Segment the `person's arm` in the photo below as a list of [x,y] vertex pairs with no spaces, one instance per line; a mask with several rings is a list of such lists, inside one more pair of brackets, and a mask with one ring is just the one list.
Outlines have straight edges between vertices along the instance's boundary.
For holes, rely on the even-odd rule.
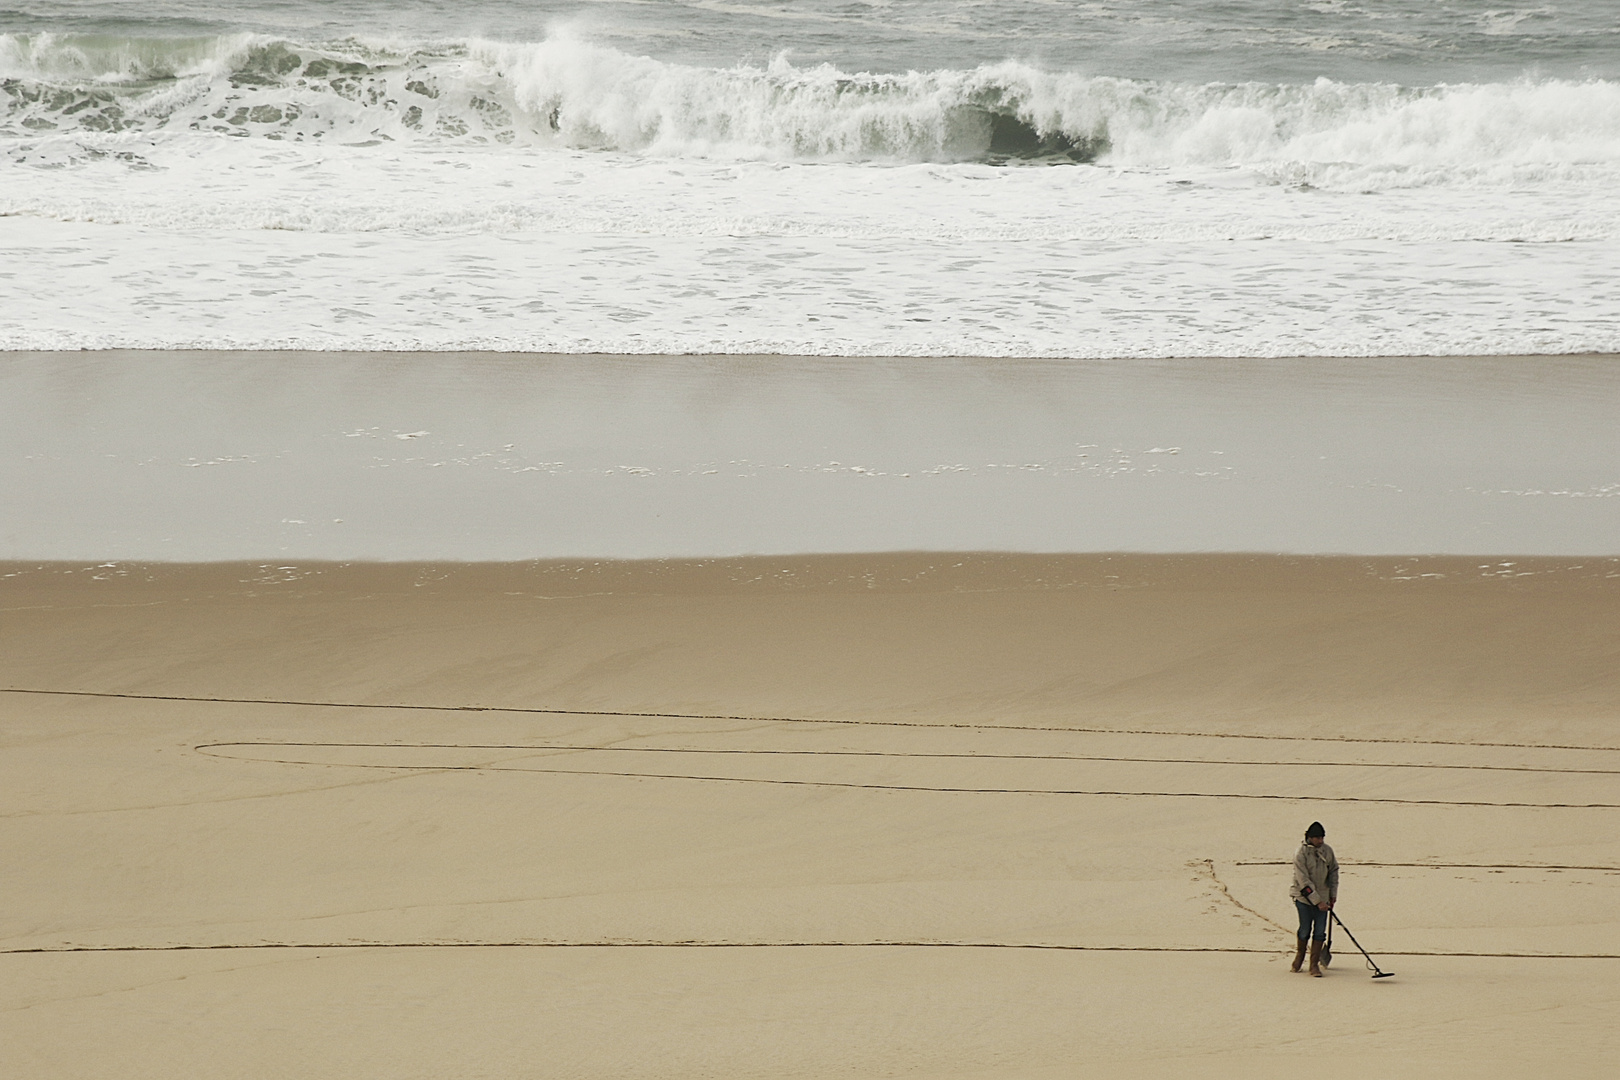
[[1296,853],[1293,865],[1293,893],[1297,901],[1313,905],[1316,901],[1312,895],[1313,890],[1310,881],[1304,850],[1302,849]]
[[1330,907],[1336,902],[1339,879],[1339,866],[1335,857],[1330,850],[1329,859],[1329,867],[1326,880],[1327,890],[1327,901]]

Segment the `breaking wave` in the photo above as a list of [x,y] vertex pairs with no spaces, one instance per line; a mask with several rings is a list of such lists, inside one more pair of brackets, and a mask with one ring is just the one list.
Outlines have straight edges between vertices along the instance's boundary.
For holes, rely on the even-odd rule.
[[523,45],[476,41],[394,44],[350,40],[316,45],[250,35],[187,39],[146,39],[38,34],[0,36],[0,137],[15,140],[179,130],[233,137],[336,143],[471,144],[556,146],[677,157],[888,162],[1038,160],[1131,166],[1335,164],[1359,168],[1459,171],[1620,165],[1620,82],[1553,80],[1409,88],[1386,84],[1181,84],[1055,73],[1012,61],[965,70],[853,75],[830,66],[796,67],[785,53],[764,67],[705,68],[663,63],[564,37]]

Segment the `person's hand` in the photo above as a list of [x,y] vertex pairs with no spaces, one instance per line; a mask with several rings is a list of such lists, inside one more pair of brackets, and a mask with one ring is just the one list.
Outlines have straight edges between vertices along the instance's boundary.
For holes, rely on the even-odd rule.
[[1317,904],[1318,909],[1325,912],[1330,911],[1332,906],[1331,903],[1325,902]]

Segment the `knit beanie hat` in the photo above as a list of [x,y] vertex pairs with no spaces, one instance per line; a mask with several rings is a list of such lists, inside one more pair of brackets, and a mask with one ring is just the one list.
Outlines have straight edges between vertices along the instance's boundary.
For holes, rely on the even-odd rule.
[[1325,830],[1323,826],[1320,822],[1313,822],[1306,831],[1305,835],[1307,838],[1318,837],[1325,837]]

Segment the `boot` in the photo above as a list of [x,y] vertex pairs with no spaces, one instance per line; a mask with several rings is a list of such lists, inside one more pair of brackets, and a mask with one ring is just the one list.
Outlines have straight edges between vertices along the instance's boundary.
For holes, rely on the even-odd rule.
[[1314,977],[1323,977],[1323,972],[1319,965],[1320,954],[1323,946],[1323,941],[1314,939],[1310,942],[1309,965],[1309,974]]
[[1297,941],[1297,950],[1291,966],[1291,971],[1295,973],[1300,972],[1306,955],[1308,939],[1300,937]]

